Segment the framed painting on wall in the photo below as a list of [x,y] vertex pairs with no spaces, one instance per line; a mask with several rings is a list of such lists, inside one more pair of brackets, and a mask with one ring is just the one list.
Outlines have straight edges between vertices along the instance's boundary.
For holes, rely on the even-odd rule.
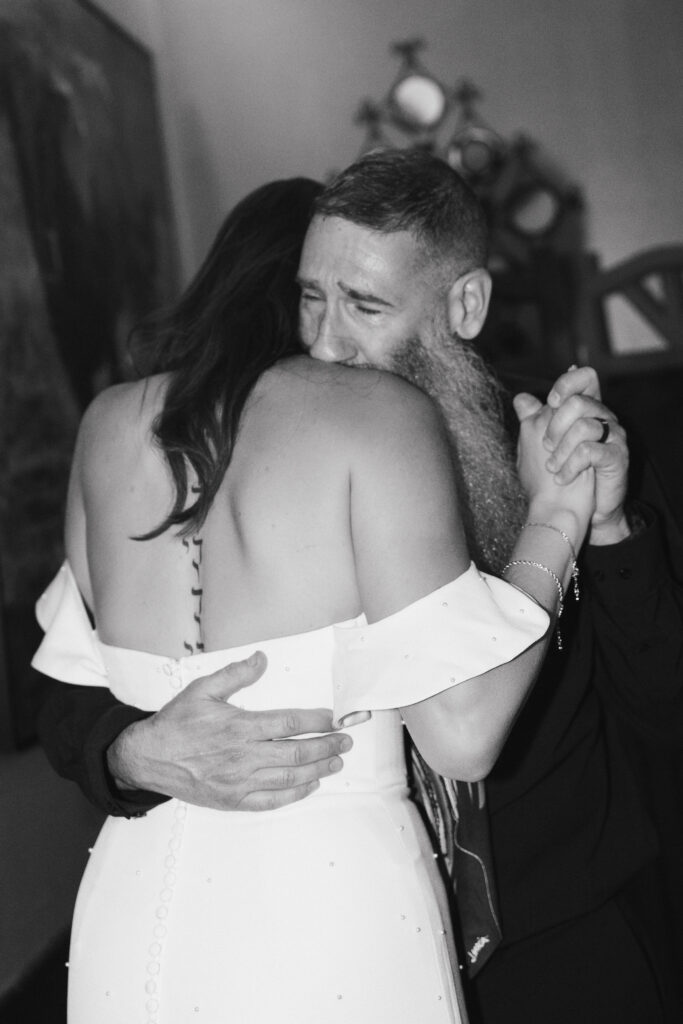
[[80,415],[95,394],[108,385],[133,375],[125,344],[132,325],[152,309],[169,301],[176,292],[176,250],[151,54],[91,4],[80,0],[0,0],[0,251],[0,708],[11,711],[11,723],[3,721],[0,744],[19,747],[32,740],[37,680],[28,663],[40,636],[33,615],[34,602],[63,559],[62,522],[70,458]]

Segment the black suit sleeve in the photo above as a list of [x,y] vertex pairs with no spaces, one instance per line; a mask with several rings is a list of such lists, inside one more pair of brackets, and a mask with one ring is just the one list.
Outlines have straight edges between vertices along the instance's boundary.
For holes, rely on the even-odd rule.
[[665,756],[679,754],[683,740],[683,592],[680,570],[683,559],[683,547],[675,522],[669,518],[665,505],[656,509],[645,504],[634,503],[634,509],[642,524],[636,536],[616,545],[588,548],[584,558],[587,599],[590,603],[595,648],[594,683],[603,701],[629,731],[655,753]]
[[160,794],[142,790],[123,791],[118,788],[107,766],[106,755],[108,747],[128,725],[147,717],[150,713],[121,703],[104,687],[76,685],[61,682],[42,676],[40,683],[40,703],[37,720],[38,734],[51,765],[59,775],[76,783],[94,806],[110,815],[132,817],[141,815],[169,798]]

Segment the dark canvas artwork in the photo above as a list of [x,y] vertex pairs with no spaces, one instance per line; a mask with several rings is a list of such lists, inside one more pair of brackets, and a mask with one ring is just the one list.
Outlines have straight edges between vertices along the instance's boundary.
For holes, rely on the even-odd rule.
[[141,316],[172,298],[175,285],[175,253],[151,56],[91,5],[75,0],[0,0],[0,584],[3,592],[0,638],[5,685],[0,687],[0,740],[22,744],[32,735],[31,673],[27,664],[40,636],[33,622],[33,603],[62,560],[62,525],[69,464],[80,414],[99,390],[132,374],[125,347],[130,328]]

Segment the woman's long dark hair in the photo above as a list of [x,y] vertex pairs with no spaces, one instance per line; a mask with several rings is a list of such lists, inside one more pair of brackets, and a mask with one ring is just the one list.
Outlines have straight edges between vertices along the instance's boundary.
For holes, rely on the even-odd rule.
[[[282,357],[301,352],[297,331],[299,291],[295,280],[301,249],[315,199],[323,186],[303,177],[268,183],[248,195],[227,216],[201,268],[178,302],[171,308],[152,314],[135,329],[132,339],[137,367],[144,375],[165,372],[171,373],[162,410],[153,424],[154,436],[169,462],[175,488],[175,501],[169,514],[157,527],[137,539],[151,539],[176,526],[183,537],[200,529],[224,477],[232,455],[245,402],[260,375]],[[196,499],[188,504],[188,463],[197,477]]]

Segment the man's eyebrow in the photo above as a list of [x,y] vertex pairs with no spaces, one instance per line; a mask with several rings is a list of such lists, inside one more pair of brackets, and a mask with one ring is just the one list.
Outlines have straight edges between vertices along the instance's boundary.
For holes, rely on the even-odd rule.
[[318,286],[314,280],[305,278],[300,275],[297,275],[296,280],[297,285],[303,288],[317,288]]
[[[341,281],[337,281],[337,285],[342,292],[354,301],[383,306],[387,308],[395,308],[394,304],[370,292],[363,292],[346,285]],[[297,275],[296,282],[300,288],[320,291],[321,287],[316,280]]]
[[394,308],[394,304],[371,293],[362,292],[345,285],[343,282],[339,281],[337,283],[342,292],[355,301],[377,305],[389,308]]

